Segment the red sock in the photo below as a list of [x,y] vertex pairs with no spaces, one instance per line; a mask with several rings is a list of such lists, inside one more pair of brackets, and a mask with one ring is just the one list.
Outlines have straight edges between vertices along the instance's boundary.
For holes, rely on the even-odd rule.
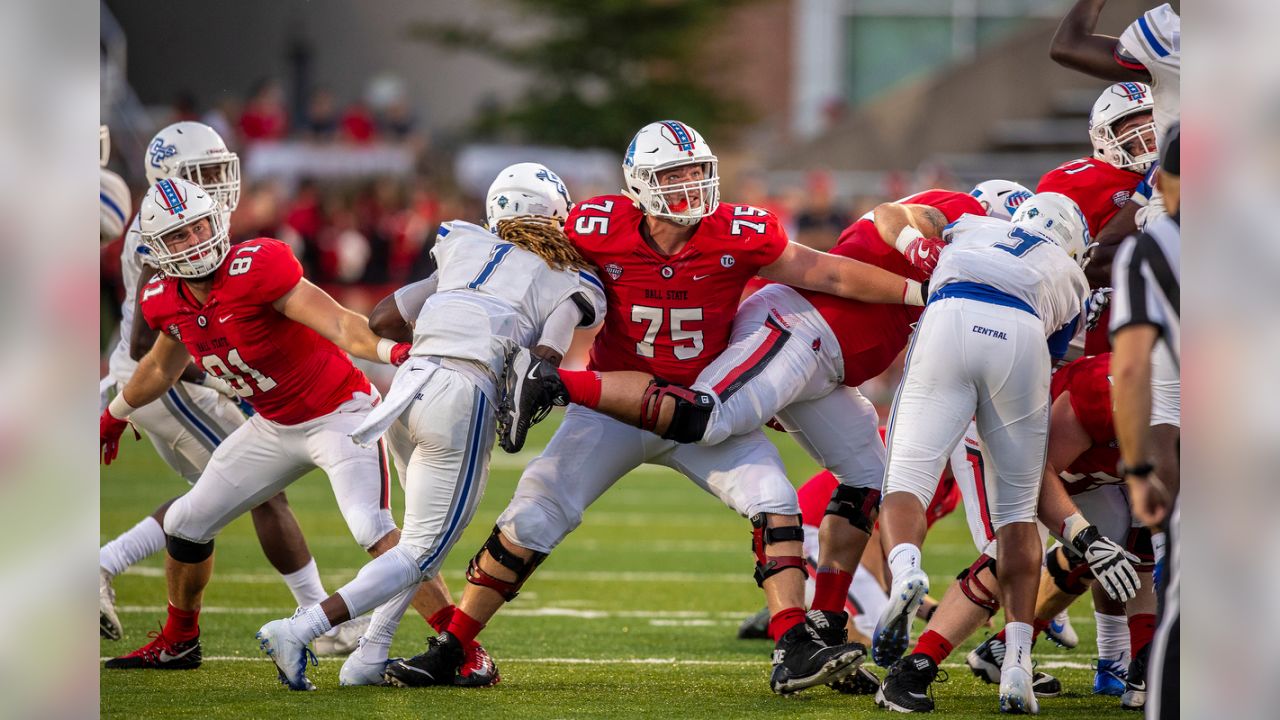
[[473,642],[480,631],[484,628],[485,624],[473,618],[459,609],[455,609],[447,630],[465,645]]
[[448,629],[451,620],[456,609],[454,605],[450,604],[431,615],[427,620],[430,626],[438,633],[443,632]]
[[814,609],[832,612],[840,612],[844,609],[852,579],[852,574],[835,568],[819,567],[816,574],[815,592],[811,607]]
[[912,653],[922,653],[933,659],[936,664],[941,665],[954,649],[954,645],[936,631],[929,630],[920,636]]
[[1007,643],[1006,633],[1003,628],[995,635],[995,639],[996,639],[1003,643]]
[[199,636],[198,618],[199,610],[186,611],[169,604],[167,621],[162,632],[166,639],[178,642],[192,640]]
[[1131,648],[1131,654],[1136,657],[1141,650],[1151,643],[1156,626],[1156,619],[1154,614],[1148,613],[1143,613],[1130,616],[1128,620]]
[[1038,618],[1033,621],[1033,629],[1032,640],[1033,644],[1035,641],[1042,632],[1047,629],[1052,622],[1052,619],[1043,620]]
[[559,375],[566,388],[571,402],[590,408],[596,408],[600,401],[602,389],[602,378],[600,373],[595,371],[578,371],[560,370]]
[[769,625],[769,636],[776,641],[789,630],[805,621],[804,609],[797,607],[791,607],[778,612],[771,617]]

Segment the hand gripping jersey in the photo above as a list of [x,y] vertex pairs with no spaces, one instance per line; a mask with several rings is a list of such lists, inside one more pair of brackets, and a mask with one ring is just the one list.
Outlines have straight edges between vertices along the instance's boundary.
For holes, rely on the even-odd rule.
[[[856,387],[882,373],[905,347],[911,332],[911,324],[918,320],[924,308],[902,305],[864,303],[818,292],[796,289],[800,294],[817,309],[839,340],[844,363],[844,385]],[[847,227],[829,253],[852,258],[918,281],[926,280],[925,274],[915,268],[895,249],[884,243],[870,217],[864,217]],[[927,205],[942,211],[948,222],[954,222],[966,214],[985,215],[979,202],[967,193],[939,190],[929,190],[901,199],[901,203]]]
[[1146,12],[1127,27],[1119,39],[1115,55],[1117,62],[1132,69],[1146,69],[1151,76],[1151,85],[1155,104],[1154,117],[1158,138],[1162,136],[1180,116],[1180,18],[1167,3]]
[[601,270],[609,311],[591,349],[589,369],[605,371],[628,370],[645,372],[677,384],[691,385],[704,367],[727,347],[737,306],[747,282],[762,268],[779,259],[789,241],[773,214],[751,206],[720,203],[715,213],[699,222],[691,239],[676,255],[662,256],[641,237],[642,212],[624,195],[609,195],[576,204],[569,216],[565,231],[584,256]]
[[1045,174],[1040,180],[1035,193],[1056,192],[1067,196],[1079,206],[1086,220],[1091,236],[1095,237],[1119,210],[1126,205],[1144,178],[1143,174],[1117,168],[1101,160],[1093,158],[1081,158],[1066,163]]
[[143,288],[141,309],[147,325],[182,342],[201,369],[224,380],[264,418],[285,425],[293,425],[328,414],[358,392],[371,393],[369,381],[343,351],[311,329],[284,316],[271,305],[302,280],[302,268],[287,245],[276,239],[259,238],[234,246],[221,266],[215,271],[210,294],[203,305],[197,303],[182,281],[159,274]]
[[1073,411],[1094,444],[1083,453],[1066,469],[1060,472],[1060,476],[1069,494],[1075,495],[1104,484],[1123,483],[1122,479],[1115,476],[1119,454],[1113,419],[1109,370],[1111,353],[1078,359],[1058,370],[1051,380],[1051,397],[1055,400],[1066,391],[1070,393],[1069,401]]
[[425,300],[415,324],[412,354],[473,360],[489,367],[495,379],[502,374],[507,354],[516,347],[530,347],[539,339],[545,322],[555,308],[567,301],[575,302],[583,313],[582,327],[596,327],[605,317],[604,288],[593,273],[575,270],[553,270],[542,258],[500,238],[481,227],[461,220],[442,224],[432,253],[437,265],[437,290]]
[[968,215],[949,225],[943,234],[948,243],[930,280],[930,295],[953,283],[973,283],[989,286],[1023,302],[1042,321],[1046,336],[1053,335],[1079,318],[1090,290],[1082,269],[1051,240],[998,219]]

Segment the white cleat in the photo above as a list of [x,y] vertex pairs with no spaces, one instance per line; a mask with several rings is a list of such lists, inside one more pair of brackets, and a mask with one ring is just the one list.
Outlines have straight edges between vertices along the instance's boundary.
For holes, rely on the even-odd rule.
[[1066,649],[1075,649],[1079,643],[1079,636],[1072,626],[1068,613],[1064,610],[1056,616],[1044,631],[1045,635],[1053,642]]
[[340,624],[314,640],[314,648],[316,656],[336,656],[349,655],[357,649],[361,636],[367,631],[372,619],[372,615],[365,615]]
[[100,637],[113,641],[117,641],[121,639],[123,631],[115,606],[115,594],[112,584],[112,576],[104,569],[100,568],[99,602],[100,612]]
[[893,580],[889,595],[889,601],[883,610],[872,637],[872,659],[877,665],[887,668],[902,657],[910,642],[911,622],[929,590],[929,576],[920,568],[912,568]]
[[1002,672],[1000,685],[999,708],[1001,712],[1015,714],[1038,714],[1039,709],[1033,686],[1033,679],[1031,674],[1019,665]]
[[314,665],[319,664],[310,648],[294,634],[291,619],[283,619],[270,622],[263,626],[256,635],[261,649],[277,666],[280,681],[292,690],[315,690],[315,686],[305,675],[308,660]]
[[384,676],[385,668],[391,660],[387,657],[379,660],[369,660],[364,657],[364,639],[360,638],[360,647],[349,655],[340,670],[339,681],[341,686],[384,686],[389,685]]

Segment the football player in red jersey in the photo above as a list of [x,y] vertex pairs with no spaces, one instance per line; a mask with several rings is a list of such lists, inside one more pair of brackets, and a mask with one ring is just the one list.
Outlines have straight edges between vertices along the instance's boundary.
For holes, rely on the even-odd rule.
[[[1097,573],[1108,591],[1097,595],[1113,605],[1112,592],[1127,601],[1135,616],[1131,624],[1135,647],[1142,645],[1143,628],[1154,629],[1149,607],[1155,603],[1148,581],[1139,581],[1138,573],[1151,571],[1109,538],[1120,538],[1139,555],[1150,555],[1149,543],[1130,531],[1129,511],[1122,494],[1107,480],[1116,463],[1106,464],[1108,455],[1115,459],[1114,430],[1110,430],[1107,369],[1109,355],[1080,359],[1058,371],[1053,378],[1048,460],[1040,497],[1039,518],[1072,548],[1064,554],[1062,544],[1049,553],[1036,610],[1035,631],[1040,633],[1084,588],[1083,582]],[[912,652],[901,659],[890,671],[876,700],[879,704],[907,713],[933,710],[927,691],[937,674],[937,668],[955,648],[993,616],[999,607],[999,583],[992,571],[997,547],[992,543],[947,591]],[[968,655],[968,664],[975,674],[988,682],[998,683],[1005,648],[1003,635],[995,635]],[[1057,679],[1042,672],[1035,672],[1032,688],[1038,697],[1053,697],[1062,691]],[[1079,488],[1095,488],[1084,494],[1075,494]],[[1099,523],[1092,526],[1086,516]]]
[[[762,209],[719,202],[717,160],[701,136],[682,122],[664,121],[643,127],[628,146],[623,164],[625,194],[593,198],[574,206],[565,231],[585,258],[600,269],[609,308],[591,351],[590,368],[603,371],[634,370],[678,383],[691,383],[728,346],[740,297],[748,280],[755,275],[873,302],[923,303],[920,283],[862,263],[791,244],[774,216]],[[808,631],[804,609],[804,565],[797,498],[774,447],[758,428],[713,446],[679,444],[580,406],[570,408],[546,450],[525,469],[512,501],[469,568],[467,588],[448,632],[464,643],[470,641],[562,539],[578,525],[586,508],[626,473],[644,462],[674,467],[752,522],[758,579],[772,613],[772,636],[778,638],[770,684],[775,693],[789,693],[848,676],[865,655],[862,646],[819,642]],[[446,657],[427,653],[406,662],[442,678],[454,672]],[[529,425],[524,416],[500,438],[505,450],[517,447]],[[514,362],[507,376],[524,378],[533,365]],[[515,405],[524,384],[516,384]]]
[[266,237],[229,247],[226,210],[198,185],[175,178],[161,180],[148,192],[140,211],[142,237],[163,273],[143,287],[140,306],[144,322],[160,332],[153,347],[100,419],[100,443],[104,464],[113,460],[131,411],[155,400],[176,381],[193,357],[202,369],[228,382],[257,412],[220,444],[194,488],[173,502],[165,516],[169,597],[168,621],[152,642],[132,653],[107,661],[106,668],[184,669],[198,667],[201,661],[198,620],[202,594],[212,572],[213,538],[228,522],[276,494],[315,466],[327,472],[344,516],[358,543],[375,555],[395,545],[399,535],[389,509],[389,472],[384,448],[361,448],[346,438],[377,400],[376,392],[343,350],[369,360],[404,361],[410,345],[380,339],[368,329],[364,316],[345,309],[302,277],[302,268],[286,244]]

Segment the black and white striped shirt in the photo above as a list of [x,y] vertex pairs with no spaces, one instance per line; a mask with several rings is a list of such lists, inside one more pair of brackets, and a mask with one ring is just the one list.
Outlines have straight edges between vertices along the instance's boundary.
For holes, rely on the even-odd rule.
[[1112,335],[1123,328],[1134,325],[1154,325],[1169,348],[1175,363],[1180,363],[1180,227],[1177,219],[1162,215],[1147,224],[1145,231],[1130,237],[1124,241],[1113,262],[1113,287],[1110,331]]

